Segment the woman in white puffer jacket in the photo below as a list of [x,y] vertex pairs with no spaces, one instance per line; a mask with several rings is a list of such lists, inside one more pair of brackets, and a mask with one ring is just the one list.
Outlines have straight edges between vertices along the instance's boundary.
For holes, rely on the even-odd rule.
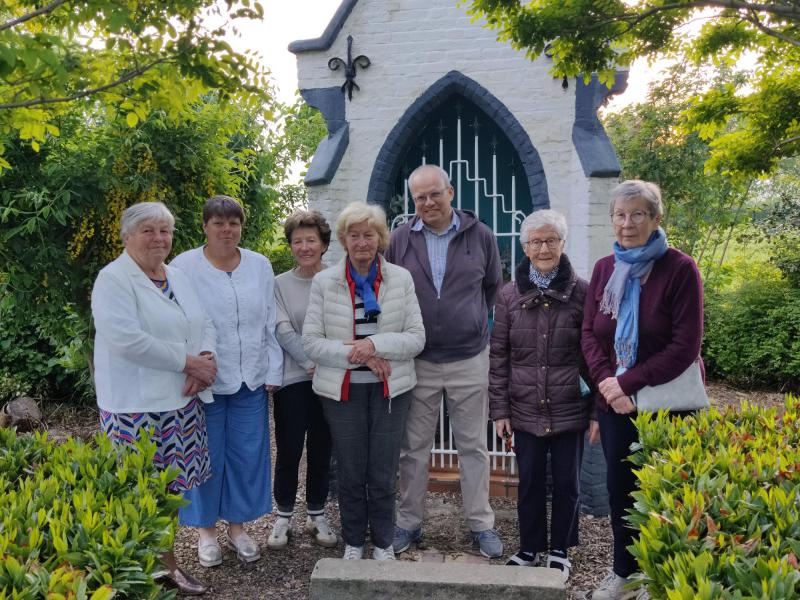
[[323,398],[323,409],[329,425],[338,460],[339,504],[346,559],[362,559],[368,523],[373,545],[373,558],[380,560],[393,559],[392,545],[395,504],[395,483],[401,442],[412,389],[416,383],[413,358],[424,348],[425,333],[411,275],[407,270],[387,262],[378,253],[388,246],[389,236],[385,214],[378,206],[357,202],[349,205],[341,212],[336,225],[337,238],[348,253],[338,264],[317,274],[312,282],[309,304],[303,327],[303,348],[316,366],[312,383],[314,392]]

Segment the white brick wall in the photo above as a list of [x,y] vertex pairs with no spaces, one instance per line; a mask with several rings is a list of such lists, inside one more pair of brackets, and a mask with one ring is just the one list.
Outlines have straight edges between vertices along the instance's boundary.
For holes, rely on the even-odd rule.
[[[506,43],[496,42],[494,31],[483,26],[482,22],[471,23],[464,7],[451,0],[359,0],[331,48],[322,52],[307,52],[297,55],[300,89],[340,86],[344,82],[343,71],[330,71],[326,64],[332,56],[346,58],[348,34],[354,37],[353,55],[366,54],[373,64],[366,70],[358,69],[356,80],[362,91],[354,91],[353,102],[346,101],[346,118],[350,125],[350,143],[331,184],[308,188],[310,206],[320,210],[333,223],[338,212],[348,201],[365,200],[375,159],[388,134],[408,107],[431,85],[451,70],[456,70],[478,82],[504,104],[527,131],[542,161],[548,186],[551,207],[566,213],[570,227],[568,252],[579,274],[588,276],[596,259],[611,252],[612,230],[607,214],[608,195],[616,180],[585,178],[571,139],[575,107],[575,86],[572,80],[567,90],[562,89],[560,80],[549,75],[550,61],[542,56],[533,62]],[[340,255],[341,250],[334,243],[329,261]]]

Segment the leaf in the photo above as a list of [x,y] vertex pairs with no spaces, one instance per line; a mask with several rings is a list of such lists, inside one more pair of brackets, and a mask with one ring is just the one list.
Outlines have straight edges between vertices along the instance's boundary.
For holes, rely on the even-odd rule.
[[126,121],[129,127],[134,128],[138,124],[139,120],[139,116],[134,112],[132,111],[127,113],[126,117]]

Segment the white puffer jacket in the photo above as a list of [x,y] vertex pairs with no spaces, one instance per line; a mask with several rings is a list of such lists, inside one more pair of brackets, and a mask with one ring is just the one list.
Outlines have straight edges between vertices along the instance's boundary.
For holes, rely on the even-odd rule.
[[[318,273],[312,281],[308,308],[303,327],[303,348],[316,365],[312,386],[316,394],[339,401],[346,371],[360,366],[348,362],[347,357],[352,348],[342,342],[354,340],[354,311],[345,273],[346,257],[336,265]],[[378,333],[369,337],[375,346],[377,356],[390,361],[392,371],[388,382],[389,396],[396,396],[413,388],[416,384],[413,358],[422,351],[425,343],[425,333],[412,277],[406,269],[389,263],[380,257],[381,278],[378,299],[381,310],[377,323]]]

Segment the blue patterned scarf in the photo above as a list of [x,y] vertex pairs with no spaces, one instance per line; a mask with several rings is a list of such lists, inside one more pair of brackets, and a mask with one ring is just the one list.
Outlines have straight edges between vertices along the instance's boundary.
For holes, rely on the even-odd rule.
[[660,226],[650,237],[645,245],[625,250],[616,241],[614,247],[615,263],[613,272],[605,287],[599,310],[617,320],[614,344],[618,367],[616,375],[622,374],[636,362],[638,345],[639,305],[641,289],[641,278],[649,274],[655,261],[664,255],[668,247],[664,230]]
[[374,292],[373,285],[377,276],[377,271],[378,259],[376,258],[372,264],[368,273],[366,276],[359,275],[348,259],[348,267],[350,275],[354,282],[357,294],[362,298],[364,305],[365,317],[372,317],[380,314],[381,310]]
[[542,274],[531,262],[529,269],[529,279],[533,285],[541,290],[549,288],[552,282],[558,274],[559,270],[558,265],[547,274]]

